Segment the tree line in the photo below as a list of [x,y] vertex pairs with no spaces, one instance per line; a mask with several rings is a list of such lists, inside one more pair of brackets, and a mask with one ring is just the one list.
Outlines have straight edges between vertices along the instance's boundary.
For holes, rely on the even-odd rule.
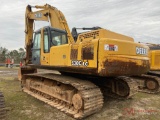
[[19,50],[8,50],[7,48],[3,47],[0,46],[0,63],[5,63],[5,62],[7,58],[12,59],[14,59],[14,63],[21,63],[19,62],[24,60],[23,59],[25,56],[25,50],[22,48],[17,49]]

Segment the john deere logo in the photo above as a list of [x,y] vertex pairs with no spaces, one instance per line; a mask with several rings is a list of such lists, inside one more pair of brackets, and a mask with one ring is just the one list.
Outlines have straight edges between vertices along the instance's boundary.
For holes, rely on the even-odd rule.
[[136,53],[142,55],[147,55],[147,49],[145,48],[140,47],[136,47]]
[[41,18],[42,17],[42,13],[36,13],[35,16],[37,18]]

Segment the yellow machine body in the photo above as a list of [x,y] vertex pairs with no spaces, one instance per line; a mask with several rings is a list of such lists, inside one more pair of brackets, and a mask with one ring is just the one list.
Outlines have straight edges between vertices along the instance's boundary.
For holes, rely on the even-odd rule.
[[[135,43],[132,38],[116,33],[103,29],[95,30],[90,32],[86,32],[79,35],[77,42],[73,44],[65,44],[56,46],[52,46],[49,53],[45,53],[44,50],[45,43],[44,42],[43,30],[42,28],[41,33],[42,37],[41,38],[40,64],[36,66],[38,67],[39,66],[48,67],[59,70],[60,71],[71,72],[85,74],[91,74],[103,76],[110,76],[131,75],[138,75],[146,72],[150,69],[149,68],[148,47],[138,43]],[[138,55],[137,53],[137,49],[141,49],[141,50]]]
[[[30,7],[27,7],[26,12],[26,31],[25,29],[26,35],[26,55],[25,64],[33,67],[40,68],[54,69],[59,71],[66,72],[95,75],[102,76],[112,76],[133,75],[139,75],[145,73],[149,70],[148,46],[147,46],[134,42],[133,38],[113,32],[102,28],[97,30],[93,30],[88,32],[80,33],[76,41],[73,38],[71,34],[68,26],[64,16],[61,12],[55,8],[51,6],[46,4],[45,6],[34,6],[38,9],[43,9],[35,12],[31,11]],[[39,33],[39,38],[34,38],[39,41],[39,48],[38,46],[39,51],[37,51],[39,55],[39,63],[33,63],[34,58],[32,45],[33,41],[33,24],[34,20],[39,20],[48,21],[51,23],[51,27],[57,29],[66,31],[67,34],[66,39],[64,35],[61,40],[61,44],[53,45],[48,45],[52,38],[50,38],[45,34],[46,30],[44,29],[52,29],[44,27],[40,29],[38,35]],[[57,36],[57,40],[61,37]],[[46,53],[46,45],[48,48]],[[55,41],[57,43],[60,41]]]
[[160,70],[160,50],[150,50],[150,70],[152,71],[156,70]]

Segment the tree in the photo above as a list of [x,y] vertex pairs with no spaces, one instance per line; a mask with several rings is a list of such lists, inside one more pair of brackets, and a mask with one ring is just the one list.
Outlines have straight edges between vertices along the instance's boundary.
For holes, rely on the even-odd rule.
[[19,60],[22,61],[22,60],[25,56],[25,50],[23,48],[19,48],[19,52],[18,50],[19,56]]
[[4,47],[0,47],[0,63],[4,63],[6,59],[7,58],[14,59],[15,64],[16,63],[20,63],[18,62],[22,61],[25,56],[25,50],[22,48],[17,49],[19,50],[13,50],[9,51],[8,49]]
[[0,47],[0,62],[4,63],[6,58],[7,52],[8,54],[8,49],[4,47]]

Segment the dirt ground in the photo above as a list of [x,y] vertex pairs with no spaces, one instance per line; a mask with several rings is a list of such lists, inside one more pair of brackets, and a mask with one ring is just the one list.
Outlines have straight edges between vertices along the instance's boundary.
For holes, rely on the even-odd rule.
[[[66,115],[55,108],[51,107],[48,105],[26,94],[21,91],[20,83],[17,78],[17,72],[18,68],[8,68],[0,67],[0,89],[4,94],[5,98],[6,106],[8,110],[7,115],[8,120],[74,120],[74,119]],[[155,94],[137,93],[132,99],[124,100],[116,100],[111,98],[105,97],[105,101],[104,106],[101,111],[86,118],[83,120],[138,120],[136,119],[145,120],[159,120],[160,118],[160,92],[159,94]]]

